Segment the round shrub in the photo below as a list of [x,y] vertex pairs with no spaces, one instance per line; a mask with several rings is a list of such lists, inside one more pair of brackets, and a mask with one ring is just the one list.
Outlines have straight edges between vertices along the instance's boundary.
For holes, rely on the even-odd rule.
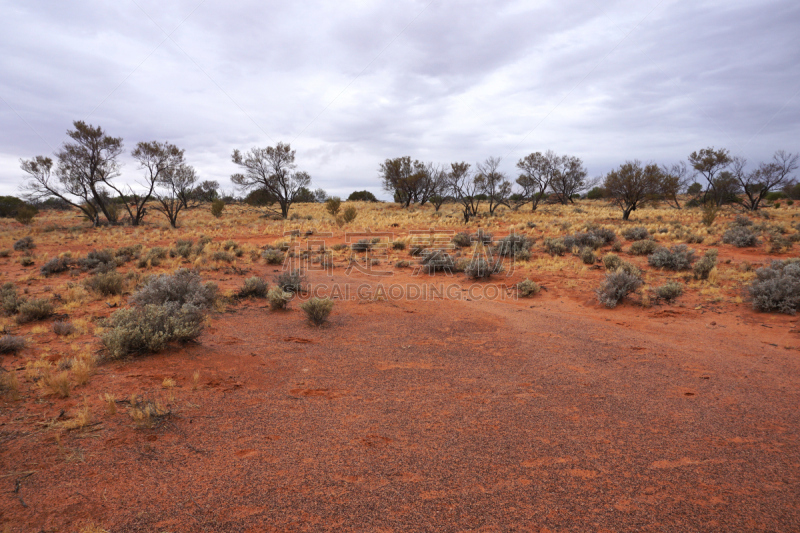
[[334,301],[327,298],[320,298],[314,297],[300,305],[301,309],[305,312],[309,321],[318,326],[326,322],[334,306]]
[[[690,249],[685,244],[673,245],[670,249],[663,247],[657,248],[648,258],[648,263],[653,267],[676,271],[688,269],[694,260],[694,250]],[[646,241],[636,241],[639,242],[648,242]]]
[[629,294],[641,287],[643,283],[640,277],[620,270],[606,275],[605,279],[601,285],[596,291],[599,301],[608,308],[613,308],[624,298]]

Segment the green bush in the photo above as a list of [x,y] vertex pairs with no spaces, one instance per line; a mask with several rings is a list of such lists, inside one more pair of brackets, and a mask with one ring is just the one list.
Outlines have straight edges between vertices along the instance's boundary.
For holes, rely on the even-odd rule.
[[17,309],[18,313],[16,319],[17,323],[21,324],[41,320],[52,316],[54,309],[52,304],[49,300],[42,298],[25,301],[20,304]]
[[325,202],[325,208],[328,213],[336,218],[341,208],[341,199],[338,197],[329,197]]
[[579,251],[579,256],[584,264],[591,265],[596,262],[596,256],[592,248],[588,247],[584,247]]
[[301,309],[305,312],[310,322],[318,326],[326,322],[334,306],[334,301],[326,298],[318,298],[314,297],[300,305]]
[[681,284],[676,282],[667,282],[667,283],[657,288],[656,289],[656,295],[660,298],[669,301],[673,300],[680,296],[683,292],[683,288]]
[[211,204],[211,214],[216,218],[221,217],[224,210],[226,206],[224,201],[220,199],[214,199]]
[[345,223],[350,223],[357,218],[357,212],[356,208],[352,206],[347,206],[344,210],[342,214],[342,218]]
[[101,338],[110,359],[116,359],[130,355],[159,352],[166,348],[170,342],[185,342],[196,339],[202,332],[204,325],[204,318],[200,308],[190,304],[181,305],[175,302],[170,302],[162,305],[152,304],[117,311],[110,317],[110,326],[103,334]]
[[35,217],[39,212],[37,208],[33,206],[29,205],[23,205],[17,209],[17,211],[14,217],[16,221],[24,225],[30,225]]
[[248,298],[252,297],[259,298],[264,298],[267,296],[268,288],[268,284],[264,279],[257,276],[253,276],[245,279],[243,286],[239,290],[237,295],[241,298]]
[[613,271],[620,267],[623,261],[616,254],[612,253],[608,253],[603,257],[602,261],[605,269],[609,271]]

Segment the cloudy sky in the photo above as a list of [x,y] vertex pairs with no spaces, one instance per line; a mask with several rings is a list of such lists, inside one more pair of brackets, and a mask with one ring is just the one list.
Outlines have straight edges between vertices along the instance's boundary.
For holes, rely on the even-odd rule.
[[[127,149],[144,140],[167,140],[182,147],[202,178],[217,180],[230,191],[231,150],[289,142],[297,151],[298,166],[312,174],[313,186],[341,195],[366,188],[387,198],[379,186],[378,167],[383,159],[405,155],[442,163],[503,157],[503,169],[514,179],[516,160],[531,152],[549,149],[581,157],[594,177],[631,158],[668,164],[685,158],[691,151],[707,146],[725,147],[753,162],[768,159],[776,149],[800,151],[800,4],[797,0],[723,1],[478,1],[418,0],[323,2],[222,1],[216,0],[0,1],[0,194],[15,194],[22,177],[18,159],[55,152],[74,120],[82,119],[124,139]],[[124,179],[135,181],[138,168],[126,158]]]

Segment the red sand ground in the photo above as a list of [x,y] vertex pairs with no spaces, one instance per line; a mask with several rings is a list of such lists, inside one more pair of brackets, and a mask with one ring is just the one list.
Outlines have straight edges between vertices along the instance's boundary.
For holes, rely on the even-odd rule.
[[[755,313],[745,305],[733,307],[656,306],[648,309],[629,304],[606,311],[583,292],[551,291],[520,301],[338,302],[329,326],[308,326],[295,303],[288,312],[270,312],[262,301],[248,301],[214,318],[198,344],[143,358],[101,365],[89,384],[58,404],[35,397],[5,404],[0,433],[0,523],[12,531],[76,531],[91,521],[112,532],[157,531],[584,531],[800,531],[799,358],[797,321],[794,317]],[[169,393],[159,389],[165,376],[177,380],[172,416],[153,429],[134,429],[122,403],[116,415],[103,414],[99,394]],[[86,397],[93,403],[94,426],[61,433],[43,423],[74,412]],[[333,280],[353,284],[376,282],[358,274],[347,278],[337,269]],[[192,373],[201,371],[200,388],[192,391]],[[258,271],[270,278],[273,269],[261,265]],[[424,280],[451,281],[441,274]]]

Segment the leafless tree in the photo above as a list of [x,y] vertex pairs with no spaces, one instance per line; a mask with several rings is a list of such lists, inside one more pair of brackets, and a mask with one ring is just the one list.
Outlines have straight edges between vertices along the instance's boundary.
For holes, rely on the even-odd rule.
[[238,150],[234,150],[232,157],[233,163],[243,169],[243,173],[234,174],[231,178],[234,184],[245,190],[250,190],[262,188],[269,192],[279,203],[282,217],[287,219],[290,207],[303,187],[307,189],[311,182],[311,178],[307,172],[301,171],[296,171],[295,155],[296,151],[291,149],[289,144],[278,143],[276,147],[254,148],[243,154]]
[[468,223],[470,219],[477,216],[481,200],[482,184],[475,179],[475,175],[470,168],[470,164],[463,162],[459,162],[450,164],[450,169],[446,176],[451,192],[454,197],[462,206],[463,210],[464,222]]
[[55,197],[81,210],[94,225],[99,225],[101,213],[109,223],[117,223],[117,215],[105,188],[119,175],[120,164],[116,160],[123,150],[122,139],[108,136],[100,127],[94,127],[82,121],[74,121],[73,125],[75,129],[66,131],[72,142],[65,142],[62,147],[56,154],[57,163],[54,168],[52,159],[42,156],[38,156],[30,160],[21,160],[21,168],[29,175],[22,188],[29,200],[41,200],[50,197]]

